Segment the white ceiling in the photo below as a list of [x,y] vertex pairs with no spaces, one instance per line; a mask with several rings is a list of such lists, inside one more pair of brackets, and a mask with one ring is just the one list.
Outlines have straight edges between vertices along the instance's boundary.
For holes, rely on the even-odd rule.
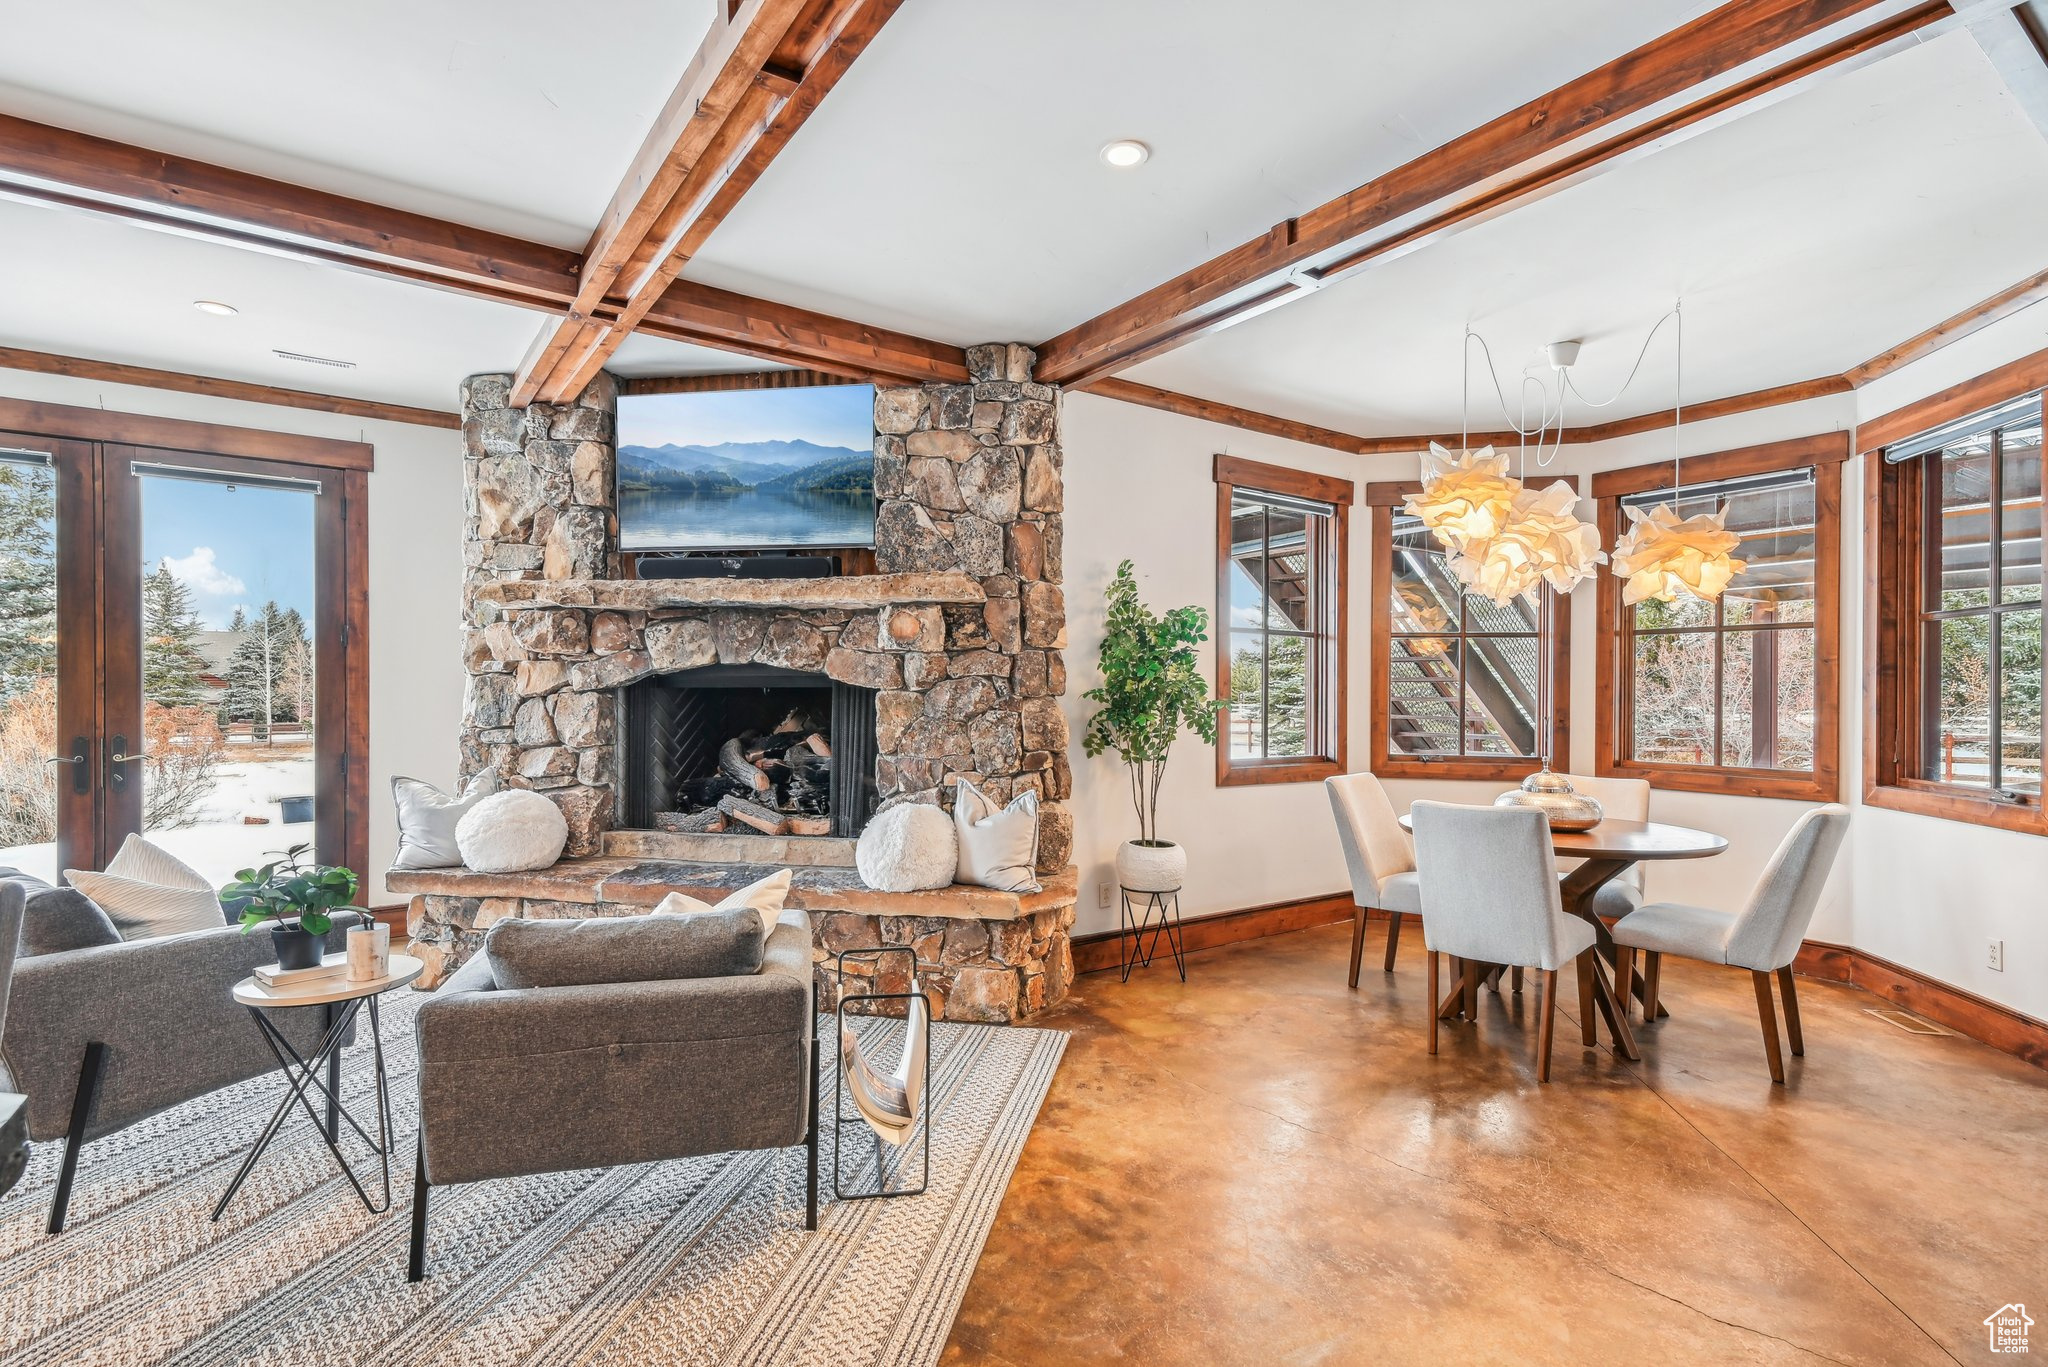
[[[1682,0],[1475,0],[1426,5],[1390,0],[1032,0],[910,0],[896,15],[690,267],[688,275],[716,285],[963,344],[1047,338],[1636,46],[1707,6]],[[1110,170],[1097,159],[1101,145],[1119,137],[1146,141],[1153,159],[1135,171]]]
[[[1704,11],[1700,0],[1464,0],[1453,6],[1371,0],[909,0],[687,272],[703,282],[951,341],[1042,340]],[[1584,337],[1581,384],[1596,396],[1613,390],[1649,326],[1676,295],[1686,298],[1686,396],[1690,402],[1838,371],[2047,265],[2048,151],[1970,40],[1958,33],[1833,81],[1127,372],[1133,379],[1362,433],[1455,427],[1460,330],[1468,321],[1491,341],[1507,384],[1546,340]],[[716,0],[599,0],[568,15],[551,0],[367,0],[345,7],[216,0],[202,8],[125,1],[14,7],[0,51],[0,110],[578,249],[702,33]],[[0,344],[447,409],[463,373],[514,366],[538,326],[538,314],[341,268],[295,262],[100,219],[0,200]],[[748,357],[636,336],[615,362],[621,374],[766,369]],[[1636,388],[1605,418],[1669,405],[1671,352],[1660,343]],[[1118,136],[1145,139],[1155,156],[1133,172],[1102,167],[1096,149]],[[356,359],[347,373],[277,361],[271,347]],[[238,305],[238,319],[209,319],[189,306],[209,296]]]
[[200,5],[147,0],[92,0],[88,3],[8,4],[0,50],[0,111],[398,207],[580,250],[708,26],[717,0],[586,0],[567,8],[555,0],[353,0],[343,4],[298,0],[206,0]]
[[[1524,367],[1553,339],[1585,339],[1575,379],[1591,398],[1606,399],[1621,386],[1652,324],[1680,297],[1684,302],[1684,396],[1690,403],[1839,372],[2048,266],[2048,144],[2022,115],[1971,38],[1959,31],[1852,73],[1411,254],[1364,270],[1306,299],[1128,370],[1126,378],[1369,435],[1458,428],[1461,336],[1468,323],[1490,346],[1511,405]],[[1667,327],[1626,397],[1608,411],[1577,410],[1579,424],[1670,407],[1674,393],[1674,331]],[[1502,412],[1474,347],[1471,414],[1474,428],[1502,426]]]

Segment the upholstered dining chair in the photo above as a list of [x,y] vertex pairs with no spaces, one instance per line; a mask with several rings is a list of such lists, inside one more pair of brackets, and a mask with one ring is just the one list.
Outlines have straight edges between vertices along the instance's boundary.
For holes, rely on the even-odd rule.
[[1848,828],[1849,810],[1833,803],[1807,812],[1794,824],[1764,870],[1746,906],[1738,914],[1677,903],[1650,903],[1620,920],[1612,929],[1617,948],[1617,998],[1628,1003],[1635,950],[1644,953],[1645,1019],[1655,1019],[1663,955],[1670,954],[1748,969],[1752,976],[1767,1060],[1774,1084],[1786,1080],[1770,981],[1775,974],[1783,1001],[1786,1037],[1793,1055],[1803,1056],[1803,1041],[1792,965]]
[[1542,1001],[1537,1048],[1538,1082],[1549,1081],[1558,969],[1571,962],[1577,964],[1582,1025],[1590,1045],[1595,981],[1591,959],[1597,937],[1590,923],[1564,913],[1547,819],[1539,810],[1415,802],[1411,813],[1424,910],[1422,914],[1429,982],[1429,1053],[1437,1053],[1439,1031],[1438,958],[1447,953],[1461,964],[1463,999],[1468,1018],[1476,1021],[1480,964],[1539,969]]
[[1393,971],[1403,915],[1422,911],[1412,840],[1400,826],[1390,799],[1376,775],[1360,772],[1325,779],[1354,895],[1354,922],[1348,986],[1357,988],[1368,909],[1386,912],[1389,924],[1383,969]]
[[[1567,779],[1581,793],[1592,797],[1601,804],[1604,817],[1643,824],[1649,820],[1651,786],[1648,780],[1568,774]],[[1605,919],[1613,920],[1631,913],[1644,903],[1644,863],[1636,862],[1601,886],[1595,894],[1593,911]],[[1563,871],[1567,872],[1581,861],[1566,862]]]

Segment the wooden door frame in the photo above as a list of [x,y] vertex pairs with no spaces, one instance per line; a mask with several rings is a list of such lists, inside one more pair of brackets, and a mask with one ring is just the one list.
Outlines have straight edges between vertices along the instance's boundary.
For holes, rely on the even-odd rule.
[[[93,624],[93,630],[58,634],[57,685],[57,751],[67,753],[73,738],[84,738],[84,765],[63,765],[53,779],[57,786],[56,868],[61,869],[95,862],[103,840],[95,780],[102,764],[98,741],[101,734],[99,632],[97,625],[101,533],[95,448],[92,443],[0,427],[0,445],[48,452],[56,486],[57,518],[54,527],[59,622],[68,603],[85,602]],[[83,509],[83,525],[65,515],[66,506]]]
[[[340,591],[316,593],[313,634],[320,643],[314,751],[326,782],[316,784],[317,858],[368,875],[368,802],[369,716],[367,477],[374,464],[374,448],[366,443],[0,398],[0,431],[16,432],[30,444],[63,444],[80,454],[64,463],[87,471],[87,482],[73,492],[92,508],[92,535],[85,546],[70,547],[59,529],[60,613],[67,583],[81,581],[91,589],[94,619],[89,645],[72,644],[68,653],[91,652],[83,671],[60,654],[60,689],[89,688],[94,695],[94,793],[105,783],[106,755],[101,749],[120,719],[102,713],[107,642],[125,638],[130,623],[106,620],[110,569],[117,554],[131,553],[140,583],[140,505],[130,484],[110,489],[116,478],[131,479],[122,461],[156,459],[248,474],[318,481],[324,486],[315,506],[315,582]],[[95,865],[104,861],[112,828],[96,817],[89,837]],[[133,526],[113,527],[112,509],[133,511]],[[133,730],[139,732],[139,694]],[[139,827],[139,785],[134,800]]]

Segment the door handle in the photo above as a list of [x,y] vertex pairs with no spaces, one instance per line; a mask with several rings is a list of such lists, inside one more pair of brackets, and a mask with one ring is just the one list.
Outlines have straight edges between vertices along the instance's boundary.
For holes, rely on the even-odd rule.
[[72,754],[48,757],[45,761],[46,765],[62,764],[76,766],[72,772],[73,788],[75,793],[87,793],[90,788],[90,772],[87,759],[88,745],[86,736],[74,737]]
[[[116,764],[144,760],[147,756],[141,753],[136,754],[116,753],[109,756],[109,764]],[[65,761],[69,763],[78,761]]]
[[128,762],[145,758],[140,754],[129,754],[126,750],[127,737],[117,734],[111,738],[110,751],[106,761],[108,786],[115,795],[125,793],[130,782],[129,771],[121,767]]

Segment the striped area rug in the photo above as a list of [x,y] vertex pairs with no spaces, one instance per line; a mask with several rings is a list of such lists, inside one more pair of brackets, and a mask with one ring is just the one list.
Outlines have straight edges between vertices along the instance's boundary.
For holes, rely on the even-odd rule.
[[[208,1215],[280,1093],[275,1076],[225,1090],[87,1146],[64,1235],[42,1233],[61,1145],[38,1145],[26,1177],[0,1204],[0,1364],[454,1364],[931,1364],[937,1360],[1000,1200],[1067,1041],[1059,1031],[940,1024],[934,1028],[931,1187],[926,1195],[881,1201],[830,1201],[831,1105],[826,1097],[820,1230],[803,1230],[804,1150],[768,1151],[445,1188],[435,1191],[428,1282],[404,1281],[415,1113],[411,1021],[421,997],[399,992],[385,1002],[384,1024],[398,1138],[393,1211],[368,1215],[303,1116],[289,1122],[218,1225]],[[856,1121],[843,1135],[848,1190],[873,1184],[875,1145]],[[345,1093],[358,1116],[370,1114],[370,1077],[357,1045],[345,1069]]]

